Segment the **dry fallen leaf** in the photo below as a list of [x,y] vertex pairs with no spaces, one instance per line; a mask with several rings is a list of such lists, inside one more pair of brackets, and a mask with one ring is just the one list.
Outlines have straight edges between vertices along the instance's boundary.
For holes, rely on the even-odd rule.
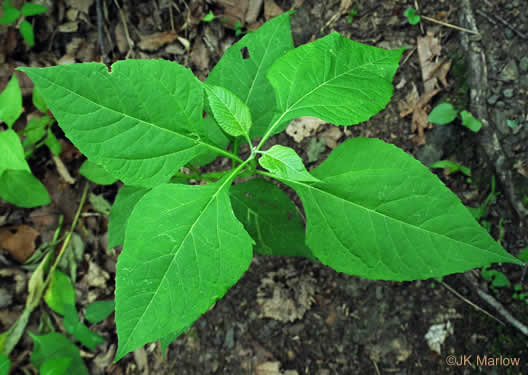
[[284,12],[275,2],[274,0],[264,0],[264,15],[266,20],[276,17],[280,15]]
[[321,132],[320,137],[324,139],[326,143],[329,148],[333,149],[338,146],[337,145],[337,141],[341,138],[342,134],[341,130],[336,126],[331,126],[331,127],[322,133]]
[[422,73],[422,78],[424,85],[424,92],[427,93],[431,92],[440,87],[438,82],[440,81],[445,88],[447,84],[446,76],[451,66],[451,61],[441,57],[441,47],[439,39],[435,37],[430,32],[424,37],[418,37],[417,42],[417,48],[420,66]]
[[178,39],[178,34],[174,31],[167,31],[165,32],[159,32],[143,36],[141,36],[141,40],[139,41],[138,46],[142,50],[151,52],[155,51],[164,46],[173,42]]
[[32,256],[36,249],[35,241],[40,233],[28,225],[19,225],[0,229],[0,248],[6,249],[9,254],[20,263],[23,263]]
[[315,134],[320,126],[326,122],[314,117],[305,116],[293,120],[286,128],[286,133],[290,136],[294,138],[295,142],[300,143],[302,140]]
[[248,0],[217,0],[216,3],[221,6],[224,10],[223,15],[221,21],[224,25],[228,27],[233,28],[236,23],[240,22],[241,26],[244,26],[246,22],[245,18],[248,10]]

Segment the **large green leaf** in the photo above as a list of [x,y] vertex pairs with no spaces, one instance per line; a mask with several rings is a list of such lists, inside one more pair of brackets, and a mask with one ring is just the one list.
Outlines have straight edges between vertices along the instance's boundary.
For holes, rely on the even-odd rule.
[[6,87],[0,94],[0,122],[5,122],[8,126],[10,129],[14,123],[20,116],[22,112],[22,95],[18,80],[14,73]]
[[262,156],[259,160],[259,164],[264,168],[273,173],[279,176],[290,180],[310,182],[319,181],[315,178],[306,170],[302,160],[292,148],[287,147],[280,145],[275,145],[268,150],[260,152]]
[[51,110],[69,139],[92,161],[105,167],[112,175],[130,185],[149,187],[166,182],[183,165],[206,150],[207,133],[202,123],[203,87],[190,71],[175,62],[160,60],[127,60],[114,63],[110,74],[103,64],[95,63],[75,64],[44,68],[19,68],[29,75],[45,98]]
[[[267,22],[256,31],[249,33],[227,50],[222,58],[208,76],[207,83],[227,88],[239,97],[247,104],[251,111],[253,123],[250,133],[251,138],[260,137],[264,135],[272,119],[276,105],[273,89],[266,77],[266,73],[275,60],[289,50],[293,49],[293,43],[291,35],[289,13],[286,13]],[[245,59],[243,54],[246,50],[250,57]]]
[[18,136],[13,130],[9,130],[5,131],[0,131],[0,176],[5,169],[17,170],[21,170],[30,172],[30,168],[25,159],[22,145]]
[[2,352],[0,352],[0,375],[8,375],[9,373],[11,363],[9,358]]
[[252,123],[250,109],[240,98],[227,89],[219,86],[205,85],[209,105],[216,120],[225,132],[233,136],[242,136],[249,137],[249,133]]
[[112,206],[108,230],[108,248],[112,248],[123,244],[125,236],[126,227],[129,217],[138,201],[150,190],[145,188],[124,185],[119,191]]
[[337,125],[350,125],[362,123],[384,108],[391,98],[393,90],[392,80],[404,49],[386,50],[351,41],[337,33],[333,33],[316,41],[296,48],[277,60],[268,71],[267,76],[275,91],[279,111],[282,115],[281,122],[304,116],[313,116]]
[[283,191],[270,181],[262,179],[253,179],[231,187],[230,193],[233,209],[237,218],[242,222],[247,231],[256,242],[254,250],[261,254],[272,255],[313,257],[310,251],[305,244],[305,233],[303,224],[296,207]]
[[30,208],[49,204],[51,201],[49,194],[43,184],[34,176],[30,172],[23,170],[15,170],[7,169],[0,176],[0,197],[5,200],[20,207]]
[[312,185],[291,181],[285,181],[299,193],[305,209],[307,221],[307,244],[322,262],[340,272],[372,279],[409,280],[430,278],[463,271],[495,262],[522,263],[506,252],[474,219],[454,194],[447,189],[439,179],[420,163],[400,149],[376,139],[356,138],[342,144],[332,152],[328,159],[311,173],[323,182]]
[[116,359],[144,344],[157,340],[189,326],[233,285],[237,282],[248,267],[252,256],[253,241],[233,214],[228,193],[230,182],[225,178],[214,184],[197,186],[170,184],[160,185],[145,195],[136,205],[128,221],[123,251],[118,260],[116,274],[116,321],[119,343]]
[[112,185],[118,180],[110,174],[105,168],[89,160],[85,160],[81,166],[78,173],[85,177],[89,180],[97,184],[102,185]]
[[80,355],[80,351],[72,342],[62,335],[56,332],[41,336],[29,334],[34,341],[34,348],[31,357],[31,362],[38,370],[47,361],[58,358],[72,358],[66,373],[69,374],[90,375]]

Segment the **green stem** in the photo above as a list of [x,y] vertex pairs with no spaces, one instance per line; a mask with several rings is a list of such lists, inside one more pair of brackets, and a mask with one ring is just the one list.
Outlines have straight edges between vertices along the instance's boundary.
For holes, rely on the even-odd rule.
[[289,111],[290,110],[286,110],[272,125],[265,134],[262,138],[260,142],[255,149],[255,152],[260,150],[269,137],[273,134],[273,132],[277,127],[280,123],[281,121]]
[[244,161],[236,155],[216,146],[203,142],[201,144],[220,154],[229,158],[232,159],[232,160],[240,163]]

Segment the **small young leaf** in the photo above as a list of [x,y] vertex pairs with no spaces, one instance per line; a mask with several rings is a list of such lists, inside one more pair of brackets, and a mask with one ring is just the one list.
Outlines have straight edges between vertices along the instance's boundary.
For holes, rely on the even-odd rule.
[[17,21],[21,14],[19,10],[11,5],[11,3],[9,0],[5,0],[3,4],[3,15],[0,19],[0,24],[10,24],[16,21]]
[[304,226],[295,205],[283,191],[270,181],[262,179],[253,179],[231,187],[230,193],[233,209],[236,216],[244,226],[247,231],[256,242],[254,249],[257,253],[268,255],[295,256],[301,256],[312,259],[313,257],[310,250],[305,244],[305,237]]
[[477,119],[469,112],[465,110],[464,110],[460,113],[462,121],[462,125],[474,132],[477,133],[481,129],[482,125],[481,121]]
[[104,198],[102,194],[96,194],[90,193],[88,199],[90,203],[95,211],[101,213],[102,215],[109,216],[111,213],[111,206],[109,202]]
[[51,201],[47,191],[40,181],[29,172],[24,170],[15,170],[7,169],[0,176],[0,197],[5,200],[20,207],[29,208],[41,206],[49,204]]
[[335,32],[311,43],[303,45],[287,53],[276,61],[268,71],[267,76],[276,93],[278,107],[281,114],[280,123],[303,116],[313,116],[336,125],[352,125],[364,122],[384,108],[391,98],[393,91],[392,80],[397,68],[404,48],[396,50],[386,50],[352,41]]
[[9,373],[11,363],[8,357],[1,351],[0,352],[0,375],[8,375]]
[[[266,73],[273,62],[287,51],[293,49],[293,44],[290,27],[290,13],[286,12],[280,16],[272,19],[253,32],[246,34],[243,38],[228,49],[209,75],[206,82],[210,85],[215,85],[227,88],[244,101],[250,109],[252,115],[253,125],[250,131],[250,138],[263,137],[273,117],[276,106],[274,91],[266,77]],[[249,51],[249,58],[244,59],[241,53],[245,50]]]
[[13,75],[5,89],[4,89],[0,95],[0,122],[5,122],[8,126],[9,130],[13,126],[14,122],[19,118],[22,112],[22,95],[18,80],[15,74]]
[[451,174],[460,171],[465,175],[469,177],[471,177],[471,171],[469,168],[455,162],[448,160],[441,160],[443,161],[438,161],[429,165],[430,168],[434,168],[449,169],[448,174]]
[[3,171],[7,169],[16,170],[21,170],[30,172],[30,168],[25,159],[23,147],[17,134],[12,130],[5,131],[0,131],[0,175],[2,175]]
[[45,361],[40,368],[40,375],[60,375],[67,374],[67,370],[71,363],[73,359],[65,357],[66,358],[53,358]]
[[52,310],[61,315],[64,315],[65,305],[75,305],[75,292],[70,279],[67,275],[60,271],[55,271],[52,277],[52,280],[44,295],[44,299],[47,304]]
[[32,24],[27,21],[28,20],[24,20],[20,23],[19,28],[19,30],[23,38],[30,47],[33,47],[35,43],[34,38],[34,32]]
[[456,117],[458,113],[455,109],[452,104],[448,103],[441,103],[434,108],[431,112],[428,117],[428,121],[434,124],[439,125],[443,125],[451,123]]
[[70,358],[71,362],[68,367],[66,372],[67,374],[90,375],[80,355],[79,349],[69,340],[64,336],[58,333],[52,333],[40,336],[29,333],[34,343],[34,348],[31,357],[31,362],[37,369],[41,369],[44,363],[49,360],[59,358]]
[[48,148],[53,155],[58,156],[60,155],[62,148],[62,147],[60,143],[57,139],[55,135],[52,131],[51,128],[48,128],[48,133],[44,143]]
[[118,348],[116,360],[138,347],[166,336],[189,326],[233,285],[247,269],[251,260],[253,241],[233,214],[228,193],[230,181],[225,178],[216,183],[207,185],[164,184],[154,188],[137,203],[128,221],[123,252],[119,256],[116,272],[116,311],[115,318],[118,335]]
[[42,5],[29,2],[28,2],[23,5],[23,6],[20,11],[25,16],[33,16],[41,14],[47,11],[47,7]]
[[411,25],[415,25],[419,23],[421,18],[419,16],[414,8],[409,8],[404,12],[404,16],[406,16],[408,20],[408,21]]
[[47,112],[48,108],[46,104],[44,99],[37,88],[34,88],[33,91],[32,97],[32,101],[34,105],[40,112],[45,113]]
[[128,219],[137,203],[144,195],[150,191],[150,189],[125,185],[119,191],[112,207],[109,221],[108,234],[108,248],[112,248],[123,244],[124,240],[126,227]]
[[[201,153],[210,149],[202,119],[203,99],[202,85],[192,72],[175,62],[159,60],[127,60],[114,63],[111,74],[103,64],[95,63],[75,64],[44,68],[20,68],[34,81],[66,135],[90,160],[105,167],[115,177],[130,185],[150,187],[169,181],[178,169]],[[123,101],[123,92],[128,94]]]
[[212,22],[215,18],[215,16],[212,10],[210,10],[202,19],[202,21],[207,23]]
[[67,332],[80,341],[81,344],[92,350],[97,346],[103,343],[104,339],[99,335],[93,332],[81,322],[78,317],[77,311],[74,305],[70,304],[64,304],[64,326]]
[[32,118],[27,124],[24,130],[24,135],[25,135],[24,139],[22,143],[23,143],[24,148],[29,147],[35,144],[43,138],[46,134],[46,128],[47,122],[42,120],[38,118]]
[[315,178],[306,170],[302,160],[293,149],[279,145],[275,145],[268,150],[261,152],[263,155],[259,160],[259,164],[270,172],[287,179],[297,181],[315,182],[319,180]]
[[115,305],[114,300],[103,300],[101,301],[96,301],[92,303],[86,307],[85,319],[91,323],[98,323],[103,321],[115,310]]
[[298,192],[305,208],[307,223],[307,244],[322,262],[340,272],[373,279],[408,280],[424,279],[459,272],[495,262],[522,263],[504,250],[473,218],[462,203],[424,166],[402,150],[376,139],[354,138],[339,145],[319,167],[312,171],[313,175],[324,182],[312,185],[291,181],[285,181]]
[[238,97],[229,90],[219,86],[205,85],[209,105],[216,120],[225,132],[233,136],[243,136],[249,139],[249,131],[252,124],[250,111],[246,104]]
[[118,180],[113,176],[101,166],[89,160],[84,161],[79,170],[79,174],[85,177],[89,180],[99,185],[112,185]]

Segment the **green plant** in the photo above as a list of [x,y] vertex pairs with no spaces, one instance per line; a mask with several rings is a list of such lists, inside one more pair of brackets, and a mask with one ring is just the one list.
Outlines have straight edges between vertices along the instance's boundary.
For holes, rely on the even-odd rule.
[[25,41],[30,47],[34,47],[34,33],[32,24],[25,19],[25,17],[33,16],[41,14],[47,11],[47,7],[37,4],[29,2],[25,3],[20,10],[16,8],[12,5],[11,0],[4,0],[2,7],[3,9],[3,15],[0,19],[0,24],[10,24],[16,22],[20,32]]
[[[116,268],[116,321],[119,344],[116,360],[148,342],[160,339],[164,349],[237,282],[249,266],[254,251],[274,255],[298,255],[316,259],[338,271],[371,279],[410,280],[438,277],[496,262],[523,263],[506,252],[474,219],[458,199],[427,168],[399,148],[376,139],[354,138],[341,143],[319,167],[309,172],[293,149],[279,145],[263,148],[270,137],[282,131],[291,120],[301,116],[314,116],[337,125],[354,125],[367,120],[386,106],[393,94],[392,80],[404,49],[384,50],[354,42],[334,33],[306,45],[293,49],[288,12],[243,37],[228,50],[203,84],[179,63],[160,60],[129,60],[116,62],[110,71],[100,63],[75,64],[46,68],[22,68],[39,88],[67,137],[94,163],[125,183],[113,204],[109,230],[109,247],[125,243]],[[232,159],[234,169],[202,174],[198,166],[212,162],[218,155]],[[300,214],[287,195],[271,181],[278,181],[292,188],[302,201],[306,218],[306,231]],[[231,186],[237,177],[249,178],[255,175],[261,177]],[[240,146],[249,143],[244,159],[239,154]],[[202,180],[209,183],[189,185],[189,180]]]
[[355,17],[359,12],[360,11],[356,8],[355,8],[348,11],[347,14],[346,20],[348,24],[354,23],[353,22]]
[[414,8],[409,8],[405,10],[404,15],[406,17],[407,17],[409,24],[414,25],[415,25],[419,23],[421,19]]
[[443,160],[432,163],[428,166],[431,168],[446,169],[448,170],[447,174],[451,174],[459,171],[468,177],[471,177],[471,171],[469,168],[457,163],[450,160]]
[[[7,130],[0,132],[0,198],[22,207],[34,207],[50,203],[48,192],[38,179],[34,177],[26,160],[34,149],[45,143],[51,150],[60,152],[60,147],[49,127],[54,122],[49,116],[45,115],[40,118],[29,121],[22,133],[26,136],[22,143],[16,132],[11,128],[22,112],[22,96],[17,77],[13,75],[6,88],[0,95],[0,123],[4,122],[7,126]],[[38,93],[34,93],[34,102],[43,109],[42,104],[37,97]]]
[[210,10],[202,19],[202,21],[208,23],[213,21],[216,17],[214,14],[212,10]]
[[463,110],[459,113],[453,106],[452,104],[448,103],[441,103],[434,108],[431,112],[428,117],[428,121],[437,125],[443,125],[451,123],[457,116],[459,114],[461,118],[461,124],[472,131],[476,133],[481,129],[482,125],[481,121],[475,118],[469,111]]

